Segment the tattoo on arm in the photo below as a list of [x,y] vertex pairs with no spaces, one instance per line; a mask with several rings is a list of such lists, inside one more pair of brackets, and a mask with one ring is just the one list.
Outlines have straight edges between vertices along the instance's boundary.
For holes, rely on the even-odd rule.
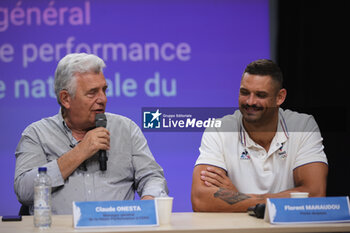
[[251,197],[249,196],[239,192],[235,192],[231,190],[220,188],[215,194],[214,192],[214,197],[219,198],[231,205],[235,204],[239,202],[247,199]]

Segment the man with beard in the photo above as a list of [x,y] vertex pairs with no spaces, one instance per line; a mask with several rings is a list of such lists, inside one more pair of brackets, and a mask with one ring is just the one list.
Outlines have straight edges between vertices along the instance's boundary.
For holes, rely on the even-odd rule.
[[270,60],[262,59],[250,63],[246,68],[242,76],[239,94],[239,109],[234,114],[226,116],[221,119],[223,128],[207,129],[202,138],[199,155],[193,173],[193,178],[191,198],[193,210],[207,212],[242,212],[259,203],[265,203],[266,198],[275,198],[290,197],[290,192],[308,192],[311,197],[326,196],[326,182],[328,170],[327,159],[323,149],[322,138],[316,122],[312,116],[287,110],[282,110],[280,106],[286,98],[286,89],[282,87],[283,80],[282,73],[279,67]]

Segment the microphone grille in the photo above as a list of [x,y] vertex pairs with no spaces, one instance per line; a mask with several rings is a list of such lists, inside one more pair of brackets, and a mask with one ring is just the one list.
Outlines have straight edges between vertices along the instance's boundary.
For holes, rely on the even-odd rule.
[[95,121],[96,127],[106,127],[107,123],[107,121],[106,117],[104,113],[97,113],[95,117]]

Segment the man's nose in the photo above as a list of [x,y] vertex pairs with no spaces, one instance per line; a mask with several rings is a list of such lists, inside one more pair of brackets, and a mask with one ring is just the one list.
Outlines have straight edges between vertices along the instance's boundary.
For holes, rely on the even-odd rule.
[[105,104],[107,101],[106,93],[104,91],[100,91],[98,96],[97,99],[97,103],[101,104]]
[[251,94],[250,94],[246,101],[246,104],[252,106],[252,105],[256,105],[256,97],[253,93]]

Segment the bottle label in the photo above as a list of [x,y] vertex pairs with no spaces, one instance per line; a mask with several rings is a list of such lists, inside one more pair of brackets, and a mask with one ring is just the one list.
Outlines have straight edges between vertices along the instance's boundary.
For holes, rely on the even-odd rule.
[[38,186],[34,187],[34,198],[35,196],[34,203],[34,212],[35,212],[40,215],[47,211],[51,211],[50,199],[51,191],[51,187],[47,186]]

